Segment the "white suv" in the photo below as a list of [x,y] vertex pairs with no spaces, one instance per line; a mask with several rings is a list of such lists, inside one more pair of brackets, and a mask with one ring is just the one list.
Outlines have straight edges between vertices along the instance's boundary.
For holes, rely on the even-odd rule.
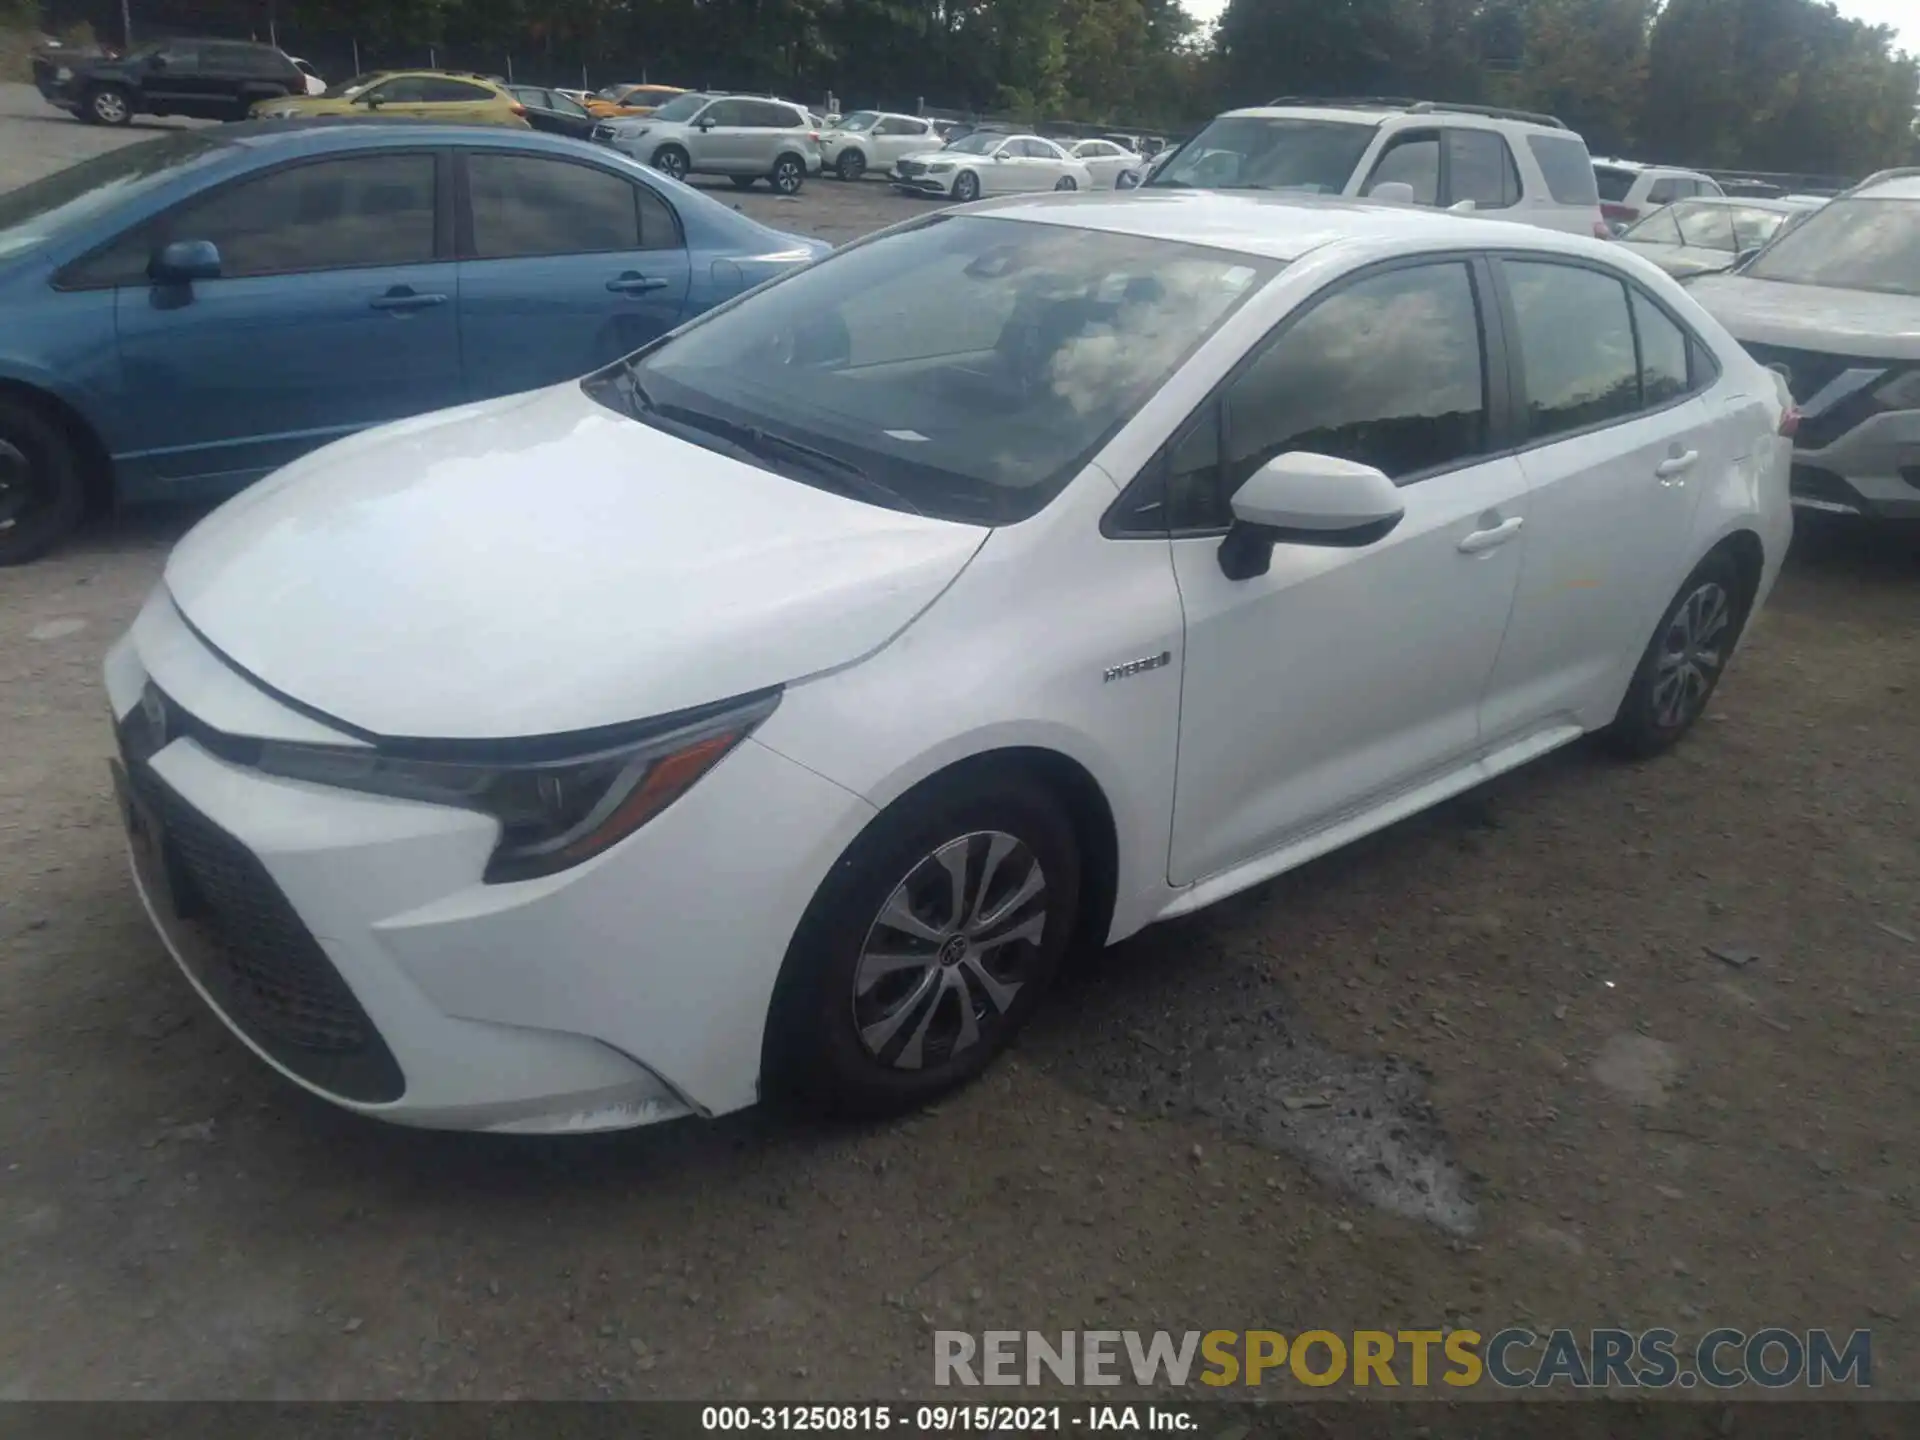
[[1713,178],[1693,170],[1647,165],[1628,160],[1608,159],[1593,162],[1603,216],[1617,235],[1651,212],[1683,199],[1722,196],[1725,192]]
[[903,156],[938,147],[943,143],[930,120],[919,117],[869,110],[846,113],[822,138],[821,146],[825,170],[849,181],[858,180],[870,169],[888,173]]
[[736,187],[745,190],[764,177],[783,196],[798,193],[807,177],[822,170],[820,136],[806,112],[793,103],[768,98],[682,94],[645,117],[611,122],[610,145],[678,180],[696,173],[728,176]]
[[1800,411],[1791,472],[1793,505],[1803,509],[1889,520],[1920,521],[1920,167],[1878,173],[1791,226],[1783,227],[1763,249],[1729,272],[1689,280],[1689,293],[1736,337],[1752,356],[1784,378]]
[[1580,136],[1553,117],[1500,108],[1382,99],[1282,99],[1265,106],[1228,112],[1212,121],[1151,175],[1144,188],[1235,190],[1291,190],[1397,200],[1606,239],[1612,234],[1601,213],[1590,154]]

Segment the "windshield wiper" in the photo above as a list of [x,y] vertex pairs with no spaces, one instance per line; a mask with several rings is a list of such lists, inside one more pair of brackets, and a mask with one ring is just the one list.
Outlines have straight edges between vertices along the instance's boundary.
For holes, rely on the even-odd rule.
[[678,406],[654,407],[654,413],[672,423],[713,435],[730,443],[737,450],[755,458],[766,459],[777,453],[797,462],[820,478],[829,480],[840,492],[919,515],[926,513],[898,491],[871,477],[863,468],[829,452],[749,424],[730,421],[716,416]]

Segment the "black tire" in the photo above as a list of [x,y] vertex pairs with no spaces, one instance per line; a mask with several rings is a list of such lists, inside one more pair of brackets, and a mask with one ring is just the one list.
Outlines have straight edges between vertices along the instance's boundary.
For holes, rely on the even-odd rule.
[[960,173],[956,178],[951,192],[953,200],[958,203],[969,203],[980,198],[980,184],[977,174],[969,170]]
[[690,156],[681,146],[669,144],[661,146],[654,154],[651,162],[654,168],[674,179],[685,181],[690,168]]
[[64,428],[45,410],[27,401],[0,394],[0,567],[26,563],[45,553],[77,527],[85,512],[86,488],[81,459]]
[[751,190],[758,178],[753,176],[736,176],[729,177],[734,188],[742,191]]
[[1077,191],[1078,187],[1076,178],[1067,174],[1059,178],[1053,188],[1058,192],[1066,192]]
[[[884,813],[852,844],[820,887],[785,958],[769,1018],[763,1062],[763,1096],[845,1114],[880,1115],[912,1108],[975,1077],[1006,1046],[1035,1009],[1068,948],[1078,911],[1081,864],[1073,826],[1058,803],[1031,776],[1015,769],[969,768],[923,786]],[[881,912],[899,890],[917,918],[923,909],[950,932],[953,908],[936,852],[962,843],[973,915],[1006,903],[1029,878],[1028,860],[1044,879],[1044,888],[977,933],[972,953],[950,933],[939,943],[881,923]],[[858,996],[855,987],[869,940],[884,933],[882,944],[928,962],[890,972]],[[1027,924],[1043,913],[1039,939],[991,940]],[[1018,842],[989,871],[990,834]],[[863,1036],[860,1005],[869,1006],[865,1034],[893,1025],[874,1050]],[[963,1003],[974,1016],[977,1040],[962,1044]],[[997,1006],[982,971],[1008,1002]]]
[[122,87],[110,84],[98,86],[89,91],[81,107],[82,117],[89,122],[118,128],[130,125],[134,114],[134,107],[130,94]]
[[784,196],[797,195],[803,186],[806,176],[806,166],[799,157],[789,154],[778,157],[768,178],[775,192]]
[[866,156],[856,147],[844,151],[838,158],[835,165],[835,172],[842,180],[852,182],[859,181],[863,176],[867,167]]
[[1692,728],[1706,708],[1747,619],[1748,585],[1730,554],[1715,551],[1688,576],[1665,612],[1646,648],[1614,720],[1601,734],[1603,744],[1626,758],[1650,758],[1672,747]]

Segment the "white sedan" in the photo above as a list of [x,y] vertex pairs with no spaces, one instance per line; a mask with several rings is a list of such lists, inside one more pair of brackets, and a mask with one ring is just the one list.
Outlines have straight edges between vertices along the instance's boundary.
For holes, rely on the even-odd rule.
[[1121,177],[1126,176],[1135,185],[1143,177],[1148,162],[1140,155],[1106,139],[1088,139],[1073,145],[1068,153],[1088,168],[1096,188],[1107,189],[1124,188]]
[[967,202],[990,196],[1049,190],[1089,190],[1096,187],[1092,171],[1053,142],[1039,136],[977,131],[940,149],[922,151],[900,159],[894,168],[894,188],[907,192]]
[[1697,720],[1787,552],[1790,409],[1782,387],[1674,282],[1620,247],[1538,229],[1354,201],[1177,192],[1156,199],[1037,196],[912,220],[763,287],[586,380],[406,420],[323,447],[214,512],[189,534],[105,668],[134,873],[150,917],[201,997],[272,1067],[338,1105],[397,1122],[518,1132],[575,1132],[736,1110],[774,1092],[870,1112],[920,1103],[979,1072],[1031,1015],[1070,945],[1109,943],[1237,893],[1593,731],[1643,757],[1673,746]]

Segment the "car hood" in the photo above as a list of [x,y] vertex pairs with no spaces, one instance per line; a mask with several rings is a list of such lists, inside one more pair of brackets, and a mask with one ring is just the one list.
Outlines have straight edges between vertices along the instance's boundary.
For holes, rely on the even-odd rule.
[[1669,274],[1677,277],[1703,274],[1724,268],[1732,263],[1731,257],[1675,245],[1634,241],[1621,241],[1622,246],[1647,259]]
[[1768,281],[1737,275],[1709,275],[1690,280],[1687,292],[1740,341],[1877,359],[1920,360],[1920,298]]
[[744,464],[609,411],[572,384],[394,423],[325,447],[233,499],[188,533],[167,562],[164,582],[181,613],[210,644],[264,685],[325,715],[381,737],[477,739],[556,734],[645,719],[779,684],[852,662],[888,643],[963,571],[989,531],[868,505]]

